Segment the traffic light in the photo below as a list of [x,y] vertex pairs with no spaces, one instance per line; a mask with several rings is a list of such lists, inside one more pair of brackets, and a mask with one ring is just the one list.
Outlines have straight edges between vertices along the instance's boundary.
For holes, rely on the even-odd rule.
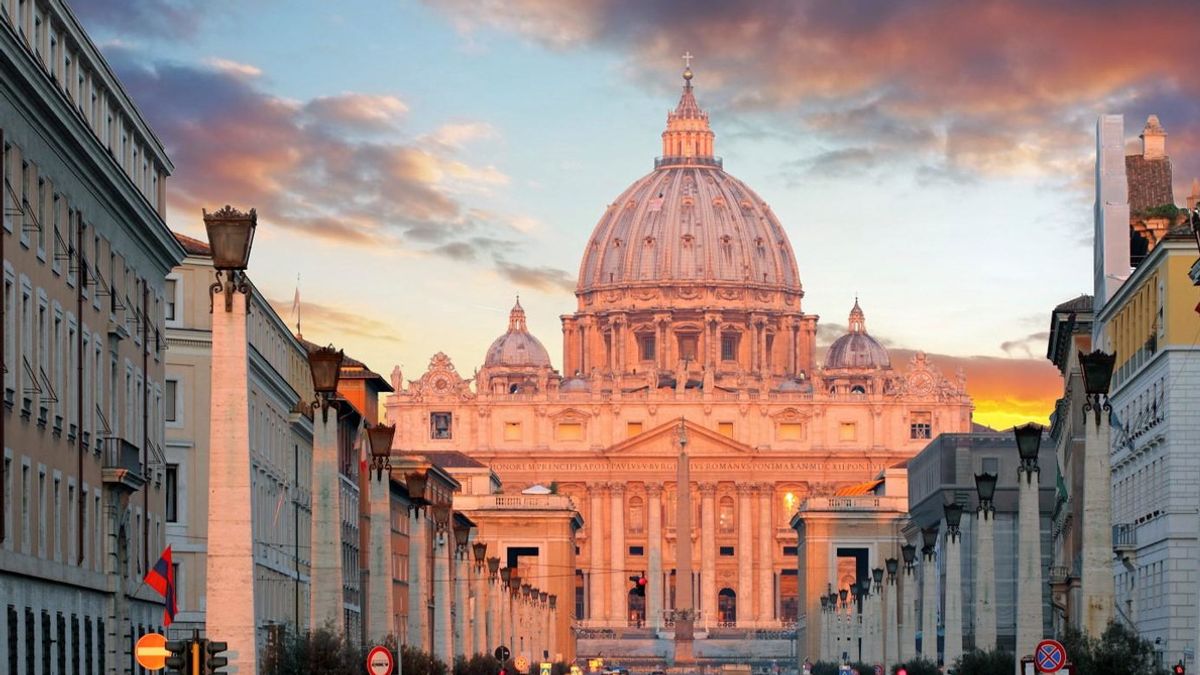
[[190,641],[166,641],[164,647],[171,654],[165,658],[165,664],[166,672],[171,675],[190,675],[189,658],[191,645]]
[[908,675],[908,673],[905,667],[901,666],[897,668],[895,675]]
[[228,649],[226,642],[214,641],[205,641],[205,652],[208,654],[205,662],[206,667],[204,671],[206,675],[221,675],[222,671],[216,670],[227,666],[228,662],[227,657],[219,655]]
[[1182,660],[1173,667],[1173,675],[1185,675],[1186,670]]
[[645,597],[646,588],[648,581],[644,574],[629,576],[629,578],[634,585],[631,591],[634,595],[641,597]]

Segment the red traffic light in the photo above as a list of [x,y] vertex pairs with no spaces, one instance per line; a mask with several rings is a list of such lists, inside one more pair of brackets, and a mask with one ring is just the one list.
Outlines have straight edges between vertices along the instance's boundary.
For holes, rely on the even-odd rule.
[[896,671],[896,675],[908,675],[907,669],[903,667],[899,667]]
[[1180,662],[1173,667],[1173,671],[1174,675],[1185,675],[1185,668],[1182,662]]
[[642,576],[638,578],[637,583],[639,586],[644,587],[647,585],[648,581],[646,577]]

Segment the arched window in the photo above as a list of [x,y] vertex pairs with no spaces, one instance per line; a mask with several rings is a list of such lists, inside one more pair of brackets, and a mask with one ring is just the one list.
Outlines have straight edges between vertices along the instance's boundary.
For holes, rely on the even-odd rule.
[[732,497],[725,496],[720,499],[718,513],[719,530],[724,533],[729,533],[733,532],[735,528],[734,501]]
[[853,394],[865,394],[866,392],[864,386],[860,385],[854,385],[850,391]]
[[718,625],[724,627],[729,627],[736,626],[737,607],[736,594],[731,588],[722,588],[718,594]]
[[644,526],[644,511],[642,497],[634,496],[629,499],[627,515],[628,515],[628,528],[631,533],[639,533],[643,532]]

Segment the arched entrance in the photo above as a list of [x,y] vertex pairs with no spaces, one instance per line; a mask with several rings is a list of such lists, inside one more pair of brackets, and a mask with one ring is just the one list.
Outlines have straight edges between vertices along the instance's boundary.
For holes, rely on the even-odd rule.
[[635,589],[630,589],[627,595],[627,609],[628,625],[634,627],[640,627],[644,625],[646,616],[645,597],[637,593]]
[[724,627],[731,627],[736,625],[737,603],[736,598],[736,594],[731,588],[722,588],[718,594],[718,625]]

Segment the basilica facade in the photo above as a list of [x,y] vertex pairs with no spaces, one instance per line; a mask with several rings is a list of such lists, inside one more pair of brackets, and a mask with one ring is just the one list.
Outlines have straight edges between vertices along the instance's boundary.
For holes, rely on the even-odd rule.
[[[653,170],[622,192],[605,210],[584,248],[576,291],[577,311],[562,318],[563,370],[557,372],[543,343],[527,330],[525,311],[517,302],[506,326],[472,376],[461,373],[447,355],[438,352],[416,380],[393,371],[394,394],[385,401],[387,419],[397,425],[394,452],[459,451],[490,467],[508,494],[543,485],[571,498],[584,523],[577,536],[574,569],[564,569],[519,540],[500,544],[523,547],[522,577],[560,594],[580,654],[652,659],[668,655],[677,575],[691,574],[698,613],[696,651],[698,658],[787,658],[794,649],[795,623],[819,612],[817,597],[829,580],[799,574],[792,517],[805,501],[875,480],[886,469],[914,456],[939,432],[970,432],[972,405],[962,375],[947,377],[921,354],[899,365],[868,331],[865,313],[856,300],[849,312],[848,330],[817,358],[817,316],[804,311],[799,269],[787,234],[767,202],[727,172],[714,152],[714,134],[695,97],[689,68],[678,105],[670,113]],[[681,426],[688,440],[692,484],[680,487],[675,481]],[[691,532],[676,532],[676,499],[686,489],[694,507]],[[676,570],[675,553],[681,541],[692,547],[693,570]],[[644,597],[633,591],[630,576],[648,578]],[[872,554],[872,566],[891,556],[891,549]],[[821,561],[820,569],[837,569],[836,561]]]

